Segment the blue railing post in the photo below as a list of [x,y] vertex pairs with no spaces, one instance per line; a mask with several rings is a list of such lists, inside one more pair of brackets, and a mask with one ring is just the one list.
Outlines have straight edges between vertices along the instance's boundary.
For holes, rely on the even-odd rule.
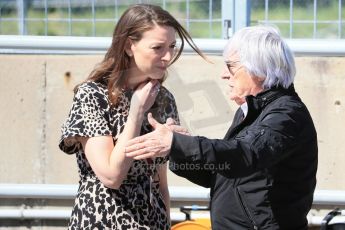
[[232,36],[233,32],[233,26],[232,26],[234,19],[234,0],[222,0],[221,6],[222,24],[222,37],[223,39],[227,39]]
[[17,0],[17,6],[18,24],[18,31],[20,35],[26,35],[27,33],[26,19],[27,11],[27,2],[29,1],[21,0]]
[[242,28],[250,25],[250,0],[244,0],[240,1],[232,0],[222,0],[222,25],[223,23],[222,32],[222,36],[225,40],[226,39],[230,38],[234,32]]
[[250,0],[244,0],[240,1],[236,1],[235,8],[236,15],[235,22],[234,27],[235,25],[235,31],[236,31],[242,28],[250,25]]

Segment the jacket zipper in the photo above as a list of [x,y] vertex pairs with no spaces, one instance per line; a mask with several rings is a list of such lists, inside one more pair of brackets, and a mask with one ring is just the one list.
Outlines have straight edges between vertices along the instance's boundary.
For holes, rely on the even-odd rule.
[[244,213],[249,220],[253,226],[253,228],[254,230],[258,230],[259,229],[256,224],[251,215],[249,210],[246,205],[241,196],[241,194],[238,187],[237,186],[236,190],[239,201],[242,209]]

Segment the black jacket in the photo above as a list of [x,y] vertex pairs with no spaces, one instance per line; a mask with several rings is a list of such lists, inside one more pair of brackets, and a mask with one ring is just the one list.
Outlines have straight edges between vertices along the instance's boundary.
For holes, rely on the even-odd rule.
[[288,89],[276,88],[260,93],[255,97],[249,95],[246,99],[248,106],[248,113],[243,121],[243,111],[239,108],[235,115],[233,123],[223,140],[213,139],[197,136],[186,136],[174,132],[170,158],[170,169],[176,174],[184,177],[197,184],[211,188],[211,213],[212,229],[236,230],[245,229],[307,229],[307,214],[311,208],[316,181],[317,161],[317,136],[312,119],[305,105],[304,105],[292,86]]

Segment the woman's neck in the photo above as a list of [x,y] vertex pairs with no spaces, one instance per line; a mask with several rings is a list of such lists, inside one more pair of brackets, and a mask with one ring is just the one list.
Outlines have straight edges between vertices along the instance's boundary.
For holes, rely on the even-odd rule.
[[126,80],[127,78],[126,84],[126,88],[134,90],[132,89],[134,89],[140,84],[143,82],[147,81],[150,78],[144,75],[145,74],[138,72],[140,71],[136,71],[133,69],[127,73]]

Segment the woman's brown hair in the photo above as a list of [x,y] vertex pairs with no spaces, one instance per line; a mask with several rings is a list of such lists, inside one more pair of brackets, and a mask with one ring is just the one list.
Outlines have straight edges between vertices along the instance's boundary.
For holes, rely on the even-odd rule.
[[176,61],[180,56],[183,50],[185,41],[202,57],[207,60],[205,56],[194,43],[190,35],[170,13],[164,10],[160,6],[145,4],[138,4],[130,7],[125,11],[118,21],[113,33],[111,46],[108,50],[102,62],[98,64],[90,74],[86,81],[102,82],[107,84],[110,101],[112,105],[116,105],[118,98],[126,84],[125,71],[129,69],[130,57],[125,53],[126,43],[128,38],[134,41],[139,41],[142,37],[143,33],[153,28],[157,24],[161,26],[169,26],[175,29],[181,41],[180,47],[169,64],[170,65]]

